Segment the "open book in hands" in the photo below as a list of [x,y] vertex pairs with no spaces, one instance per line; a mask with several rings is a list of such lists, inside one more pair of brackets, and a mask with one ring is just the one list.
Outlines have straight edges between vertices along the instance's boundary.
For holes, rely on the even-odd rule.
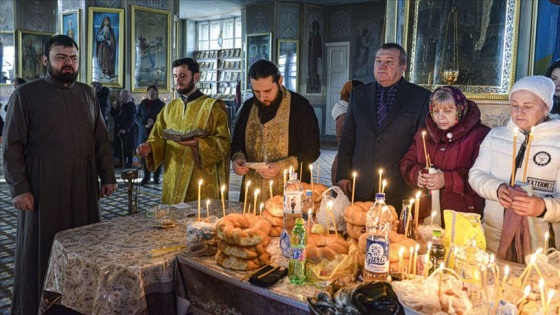
[[204,137],[208,136],[209,132],[205,130],[197,129],[193,130],[189,132],[185,133],[171,129],[164,129],[163,132],[163,138],[167,140],[178,141],[186,141],[194,139],[196,137]]

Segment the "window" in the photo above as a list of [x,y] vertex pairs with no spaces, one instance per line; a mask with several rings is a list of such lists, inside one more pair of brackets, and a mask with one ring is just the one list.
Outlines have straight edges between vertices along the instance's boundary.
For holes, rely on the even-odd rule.
[[220,47],[217,40],[220,34],[222,34],[223,43],[221,49],[237,48],[241,48],[242,43],[241,38],[242,37],[241,20],[239,16],[234,18],[201,22],[197,22],[197,34],[198,32],[197,50],[213,50],[220,49]]

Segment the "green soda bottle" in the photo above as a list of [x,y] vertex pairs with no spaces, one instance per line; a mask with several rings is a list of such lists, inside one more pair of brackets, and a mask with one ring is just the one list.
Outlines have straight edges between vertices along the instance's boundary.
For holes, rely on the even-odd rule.
[[307,235],[304,226],[305,222],[303,218],[297,218],[295,221],[295,225],[291,233],[290,238],[290,257],[288,269],[288,276],[291,283],[296,284],[301,284],[305,283],[306,261],[305,254],[305,250],[307,242]]

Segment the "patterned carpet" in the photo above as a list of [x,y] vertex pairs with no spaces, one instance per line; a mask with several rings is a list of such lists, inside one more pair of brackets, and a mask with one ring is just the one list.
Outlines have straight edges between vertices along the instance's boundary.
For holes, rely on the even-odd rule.
[[[0,170],[0,209],[1,213],[0,218],[0,314],[9,314],[10,310],[13,278],[15,237],[17,221],[17,211],[11,204],[11,198],[9,194],[9,189]],[[102,200],[102,220],[109,220],[115,217],[120,216],[128,215],[128,206],[127,187],[125,182],[119,179],[119,188],[111,197]],[[321,150],[321,155],[318,161],[321,167],[320,179],[320,183],[330,186],[331,182],[330,175],[330,168],[336,152],[336,146],[331,143],[323,143]],[[138,193],[139,206],[138,206],[139,212],[143,212],[145,208],[159,203],[161,194],[161,185],[156,185],[151,183],[145,186],[134,186],[139,188]],[[241,179],[240,177],[231,172],[229,199],[238,201]]]

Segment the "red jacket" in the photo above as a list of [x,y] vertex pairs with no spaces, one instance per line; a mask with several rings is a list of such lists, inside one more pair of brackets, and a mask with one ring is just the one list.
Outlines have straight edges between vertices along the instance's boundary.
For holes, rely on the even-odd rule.
[[[444,172],[445,187],[440,190],[440,203],[442,211],[448,209],[463,212],[472,212],[481,214],[484,207],[484,199],[477,195],[468,182],[468,172],[473,165],[479,153],[479,147],[483,140],[491,129],[480,122],[480,111],[476,103],[469,100],[469,112],[457,124],[445,131],[438,128],[429,113],[426,117],[426,123],[427,135],[425,136],[426,146],[433,167]],[[399,163],[400,171],[407,185],[417,190],[418,172],[425,167],[426,163],[422,140],[422,129],[416,133],[413,143]],[[420,202],[420,219],[431,215],[431,196],[425,193]]]

